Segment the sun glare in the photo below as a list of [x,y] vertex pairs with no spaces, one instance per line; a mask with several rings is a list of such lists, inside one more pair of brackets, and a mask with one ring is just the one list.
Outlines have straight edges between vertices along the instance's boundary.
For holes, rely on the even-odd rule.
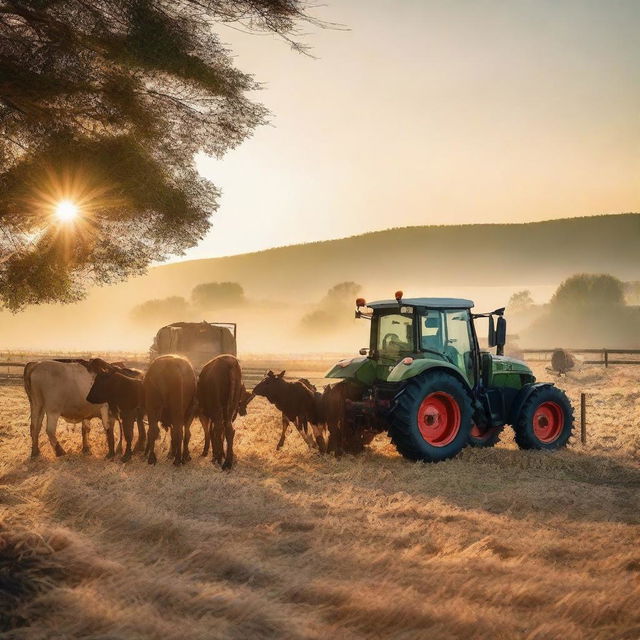
[[70,200],[62,200],[57,203],[55,210],[55,214],[58,219],[64,222],[68,222],[73,220],[77,217],[78,213],[78,208],[76,204]]

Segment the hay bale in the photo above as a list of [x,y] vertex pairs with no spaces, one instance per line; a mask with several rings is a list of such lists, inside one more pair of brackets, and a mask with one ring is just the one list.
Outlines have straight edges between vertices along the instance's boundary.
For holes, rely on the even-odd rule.
[[565,374],[576,367],[577,361],[575,356],[565,349],[558,348],[553,351],[551,361],[551,366],[553,370],[561,374]]

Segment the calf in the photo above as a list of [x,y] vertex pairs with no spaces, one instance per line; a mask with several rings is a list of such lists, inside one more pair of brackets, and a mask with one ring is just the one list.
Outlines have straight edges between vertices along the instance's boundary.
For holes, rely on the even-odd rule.
[[[321,413],[321,408],[315,388],[307,381],[288,382],[284,380],[285,371],[277,374],[270,370],[262,381],[257,384],[253,391],[253,395],[259,395],[264,397],[277,407],[282,413],[282,430],[277,449],[281,448],[284,443],[289,423],[293,422],[303,438],[311,448],[317,446],[321,453],[325,453],[326,447],[323,435],[324,423]],[[307,431],[310,424],[313,436]]]
[[[89,369],[96,374],[95,380],[87,397],[87,401],[99,404],[107,402],[111,414],[119,418],[126,443],[126,447],[122,458],[123,462],[129,461],[132,455],[133,423],[137,420],[138,430],[138,439],[133,450],[135,452],[144,450],[146,437],[144,422],[144,393],[143,384],[144,374],[139,370],[127,368],[123,366],[110,364],[99,358],[89,360]],[[108,457],[114,457],[114,446],[113,430],[108,438],[109,453]]]
[[162,422],[163,426],[171,428],[171,448],[170,457],[174,457],[174,465],[178,466],[190,460],[189,448],[190,428],[196,409],[196,379],[194,370],[189,361],[182,357],[174,355],[164,355],[156,358],[149,367],[143,381],[145,409],[148,417],[149,426],[147,451],[149,464],[154,464],[158,461],[155,453],[155,442],[159,433],[158,422]]
[[45,413],[47,420],[46,430],[51,445],[58,457],[66,453],[55,437],[58,420],[62,417],[69,422],[82,422],[82,453],[89,453],[88,435],[90,427],[90,418],[100,417],[108,439],[109,433],[113,434],[113,420],[109,415],[108,404],[93,404],[85,400],[95,380],[95,374],[89,371],[87,361],[64,361],[47,360],[27,363],[23,375],[24,387],[30,403],[30,413],[32,448],[31,457],[39,456],[39,435]]
[[[239,413],[246,414],[247,394],[241,380],[241,369],[237,358],[231,355],[220,355],[206,363],[201,371],[198,379],[197,396],[200,415],[205,437],[203,456],[207,454],[210,442],[212,450],[212,462],[222,465],[223,469],[227,470],[232,468],[234,457],[233,447],[234,433],[233,422]],[[226,455],[224,451],[223,439],[226,440]]]
[[344,380],[338,383],[325,387],[322,396],[322,412],[329,431],[328,451],[334,453],[336,457],[340,457],[344,452],[356,454],[361,452],[366,444],[370,443],[376,433],[370,432],[356,431],[351,423],[346,418],[346,407],[348,401],[357,401],[362,399],[362,389],[348,381]]

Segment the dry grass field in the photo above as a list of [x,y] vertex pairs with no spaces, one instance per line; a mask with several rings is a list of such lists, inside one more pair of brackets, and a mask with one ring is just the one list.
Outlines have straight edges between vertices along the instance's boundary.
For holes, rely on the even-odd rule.
[[[187,467],[176,469],[165,460],[151,468],[138,457],[128,464],[104,461],[105,441],[97,422],[92,431],[93,456],[80,454],[80,428],[60,424],[58,435],[69,456],[55,459],[43,433],[43,458],[29,461],[28,405],[21,387],[0,387],[0,590],[14,589],[15,599],[0,603],[1,638],[196,639],[452,638],[513,639],[640,639],[640,367],[602,369],[593,367],[560,382],[575,403],[581,390],[588,392],[589,443],[583,448],[575,439],[568,450],[554,454],[518,451],[508,429],[497,449],[464,451],[460,458],[436,465],[413,464],[402,459],[381,435],[363,457],[337,460],[311,453],[293,431],[282,451],[276,452],[278,414],[260,398],[250,406],[250,415],[236,422],[238,464],[227,474],[197,456]],[[198,450],[202,436],[197,425],[192,448]]]

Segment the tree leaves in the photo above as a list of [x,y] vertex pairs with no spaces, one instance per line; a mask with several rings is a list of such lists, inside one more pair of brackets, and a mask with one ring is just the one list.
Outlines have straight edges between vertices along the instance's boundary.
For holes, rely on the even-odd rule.
[[[82,0],[0,0],[0,228],[0,304],[14,310],[42,301],[73,301],[84,295],[87,285],[113,282],[141,272],[151,261],[182,253],[205,235],[217,206],[218,190],[198,175],[192,158],[199,150],[219,156],[240,143],[267,117],[265,108],[248,100],[247,92],[258,87],[252,77],[234,68],[228,51],[221,44],[214,30],[216,22],[242,22],[247,28],[278,33],[288,39],[295,35],[296,21],[311,19],[302,12],[304,0],[99,0],[89,3]],[[79,204],[81,215],[77,223],[63,228],[51,217],[57,200],[67,198]]]

